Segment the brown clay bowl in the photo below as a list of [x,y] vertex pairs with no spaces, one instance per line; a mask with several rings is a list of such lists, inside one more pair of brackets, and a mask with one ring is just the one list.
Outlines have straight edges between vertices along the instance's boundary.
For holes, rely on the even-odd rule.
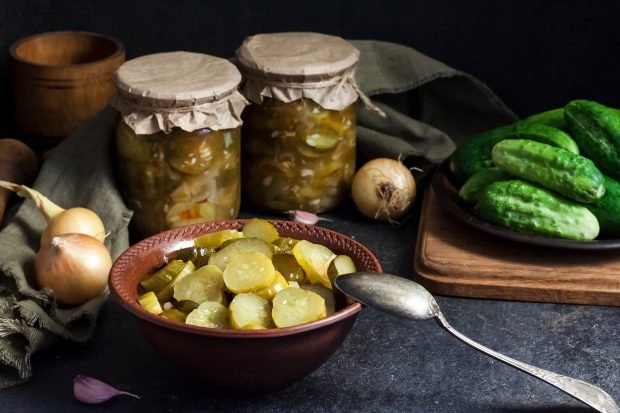
[[[164,257],[173,255],[175,251],[192,246],[194,238],[205,233],[242,227],[245,219],[197,224],[170,230],[148,238],[132,246],[117,259],[111,270],[109,284],[112,295],[134,316],[141,331],[156,351],[181,371],[217,390],[262,392],[282,389],[308,375],[329,358],[342,343],[353,326],[362,306],[356,302],[349,304],[341,297],[341,306],[337,312],[321,320],[297,326],[264,330],[245,331],[203,328],[171,321],[144,311],[137,302],[138,282],[164,263]],[[308,240],[326,246],[336,253],[350,255],[359,271],[381,272],[380,264],[371,251],[356,241],[339,233],[326,229],[289,221],[271,221],[282,236]]]
[[116,90],[111,77],[125,60],[125,48],[118,40],[101,34],[85,32],[62,31],[37,34],[19,40],[12,44],[9,51],[12,72],[13,98],[17,126],[20,132],[38,144],[50,146],[57,143],[106,107],[109,99]]

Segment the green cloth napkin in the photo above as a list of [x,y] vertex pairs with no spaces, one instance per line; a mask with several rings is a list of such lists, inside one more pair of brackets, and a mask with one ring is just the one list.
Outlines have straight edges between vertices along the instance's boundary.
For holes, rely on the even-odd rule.
[[[477,132],[515,121],[516,117],[488,88],[471,76],[460,72],[404,46],[376,41],[353,41],[362,53],[357,74],[358,84],[365,93],[376,98],[375,102],[389,115],[384,119],[363,108],[359,112],[358,146],[361,158],[415,156],[437,163],[449,156],[457,143]],[[92,338],[99,310],[108,296],[107,292],[81,306],[64,309],[58,306],[51,291],[37,289],[33,279],[33,261],[38,249],[40,234],[46,223],[31,201],[19,202],[7,215],[5,225],[0,234],[0,388],[6,388],[26,381],[33,375],[30,356],[62,339],[82,343]],[[113,137],[117,118],[114,110],[107,108],[86,125],[68,138],[46,156],[34,187],[62,207],[85,206],[100,215],[109,234],[105,242],[114,259],[129,246],[128,224],[133,213],[126,208],[115,182]]]
[[351,41],[361,51],[360,60],[356,74],[356,81],[365,94],[373,97],[373,102],[388,115],[383,119],[359,104],[357,137],[360,158],[364,160],[384,156],[396,159],[400,156],[416,156],[437,164],[454,152],[455,145],[476,133],[516,121],[517,117],[488,87],[469,74],[461,72],[403,45],[377,41]]
[[[82,343],[92,338],[98,313],[108,294],[107,290],[100,296],[78,307],[62,308],[57,305],[52,291],[37,289],[33,277],[33,263],[39,245],[40,235],[47,224],[31,200],[17,204],[13,217],[7,213],[7,223],[0,233],[0,349],[0,388],[6,388],[24,382],[32,376],[31,355],[61,339]],[[127,228],[132,212],[126,208],[116,187],[113,165],[113,143],[111,139],[117,119],[116,113],[111,109],[106,109],[91,122],[67,139],[45,157],[34,187],[63,208],[82,206],[92,209],[100,216],[109,234],[105,241],[114,259],[129,246],[129,234]]]

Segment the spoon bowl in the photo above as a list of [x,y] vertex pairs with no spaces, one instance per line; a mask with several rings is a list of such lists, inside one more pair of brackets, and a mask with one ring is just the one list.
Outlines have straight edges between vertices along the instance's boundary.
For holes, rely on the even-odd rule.
[[425,320],[435,317],[439,308],[434,298],[425,288],[418,284],[401,277],[385,274],[378,277],[376,273],[359,273],[341,275],[336,280],[336,285],[338,289],[354,298],[361,303],[398,317],[416,320]]
[[545,382],[561,390],[580,401],[602,413],[620,413],[620,409],[610,395],[598,387],[583,381],[535,367],[511,358],[488,348],[458,332],[449,324],[432,295],[423,286],[399,276],[384,274],[359,272],[338,276],[334,281],[335,286],[345,294],[361,302],[378,310],[403,318],[415,320],[426,320],[434,317],[441,327],[463,342],[473,347],[479,351]]

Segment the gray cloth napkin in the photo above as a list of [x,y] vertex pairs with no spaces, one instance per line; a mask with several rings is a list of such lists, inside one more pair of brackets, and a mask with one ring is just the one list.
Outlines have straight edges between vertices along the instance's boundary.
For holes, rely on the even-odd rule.
[[[471,76],[460,72],[404,46],[376,41],[353,41],[362,53],[357,74],[358,85],[389,115],[384,119],[363,108],[359,112],[358,146],[361,158],[415,156],[436,163],[449,156],[457,143],[474,133],[515,121],[516,117],[488,88]],[[32,376],[31,355],[62,339],[82,343],[92,338],[99,310],[108,296],[107,292],[81,306],[63,309],[57,305],[52,292],[38,289],[33,280],[33,262],[39,243],[40,234],[46,223],[31,201],[19,202],[6,218],[5,226],[0,232],[0,388],[6,388],[26,381]],[[46,156],[34,187],[62,207],[84,206],[99,213],[109,234],[105,242],[114,259],[129,246],[128,224],[132,213],[126,208],[115,182],[113,137],[117,118],[114,110],[108,108],[64,141]]]

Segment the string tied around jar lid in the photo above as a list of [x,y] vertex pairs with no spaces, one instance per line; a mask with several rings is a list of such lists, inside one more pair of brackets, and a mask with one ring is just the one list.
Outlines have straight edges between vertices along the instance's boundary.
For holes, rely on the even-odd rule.
[[352,76],[351,81],[351,85],[357,93],[359,97],[362,101],[366,108],[383,118],[387,118],[387,114],[383,110],[373,103],[371,99],[362,91],[356,81],[354,76]]
[[[244,71],[245,86],[249,81],[252,86],[247,88],[242,86],[242,88],[250,100],[258,103],[262,102],[262,98],[266,97],[275,98],[282,101],[291,101],[287,98],[283,99],[277,97],[282,95],[282,90],[293,89],[297,91],[292,94],[295,100],[301,97],[309,98],[327,109],[342,109],[339,107],[330,107],[326,102],[325,96],[331,97],[329,92],[325,93],[325,89],[332,89],[332,94],[342,95],[343,93],[343,88],[348,87],[352,89],[368,110],[372,111],[383,118],[387,117],[384,111],[374,104],[371,100],[360,88],[355,79],[355,67],[343,72],[338,76],[310,81],[306,80],[301,81],[266,79],[260,75],[249,71]],[[256,90],[260,90],[257,96]],[[345,95],[350,92],[344,91]],[[304,90],[309,91],[304,94]]]
[[242,124],[241,114],[248,102],[237,89],[241,79],[241,75],[236,67],[228,60],[198,53],[180,51],[147,55],[126,62],[114,75],[117,92],[110,101],[110,105],[119,111],[126,124],[138,135],[162,132],[168,134],[176,127],[189,132],[205,128],[213,130],[234,129]]
[[167,134],[171,132],[174,127],[178,127],[189,132],[199,129],[208,128],[213,130],[232,129],[242,124],[241,113],[248,102],[238,91],[234,91],[230,95],[215,101],[196,105],[176,107],[155,107],[149,104],[141,104],[125,97],[120,93],[115,94],[110,101],[110,105],[119,111],[125,122],[138,134],[150,134],[162,131]]
[[359,50],[342,38],[318,33],[293,32],[262,34],[248,37],[237,51],[236,55],[240,70],[245,78],[240,91],[253,103],[261,104],[264,98],[271,98],[285,103],[305,98],[313,101],[325,109],[332,110],[341,110],[354,103],[359,98],[368,109],[382,117],[386,117],[385,113],[370,100],[359,87],[355,79],[355,72],[359,57]]

